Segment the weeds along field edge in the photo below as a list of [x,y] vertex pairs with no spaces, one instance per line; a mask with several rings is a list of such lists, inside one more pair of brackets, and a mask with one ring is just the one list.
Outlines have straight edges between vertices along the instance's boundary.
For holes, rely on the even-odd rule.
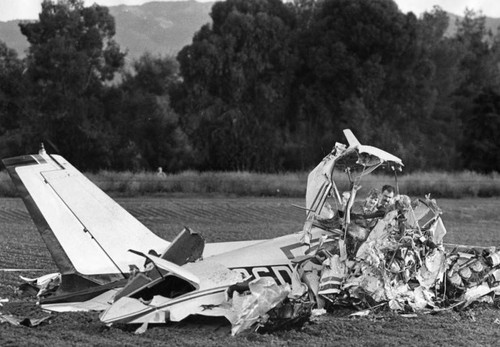
[[[108,194],[131,197],[145,195],[171,193],[190,194],[214,194],[240,196],[304,197],[308,172],[294,172],[270,174],[243,172],[209,172],[187,171],[175,174],[167,174],[162,177],[153,172],[130,172],[102,171],[98,173],[87,173],[86,176]],[[412,196],[422,196],[430,193],[433,197],[444,198],[489,197],[500,196],[500,173],[483,174],[467,171],[463,172],[415,172],[407,174],[401,174],[397,177],[400,193]],[[373,174],[363,178],[360,196],[364,196],[372,188],[380,188],[385,184],[395,185],[395,177],[387,174]],[[0,174],[0,197],[16,197],[17,193],[7,173],[3,170]],[[347,174],[337,173],[334,177],[340,191],[348,190],[349,182]]]

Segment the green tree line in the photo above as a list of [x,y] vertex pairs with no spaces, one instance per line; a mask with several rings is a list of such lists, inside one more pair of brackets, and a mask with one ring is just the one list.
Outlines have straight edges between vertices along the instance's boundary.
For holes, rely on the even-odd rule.
[[61,154],[81,169],[148,170],[161,166],[167,171],[192,170],[243,170],[265,172],[304,170],[313,166],[331,149],[335,141],[343,141],[342,129],[351,127],[361,142],[383,148],[401,157],[409,169],[500,171],[500,36],[486,30],[484,16],[468,9],[457,23],[457,32],[446,36],[449,18],[438,6],[417,18],[413,13],[403,14],[392,0],[300,0],[284,3],[280,0],[228,0],[213,4],[210,23],[201,27],[190,43],[174,57],[146,54],[125,66],[126,52],[114,41],[115,23],[107,8],[96,4],[85,8],[82,0],[43,0],[39,20],[19,24],[30,45],[26,58],[20,60],[15,51],[0,41],[0,157],[33,153],[42,141],[50,152]]

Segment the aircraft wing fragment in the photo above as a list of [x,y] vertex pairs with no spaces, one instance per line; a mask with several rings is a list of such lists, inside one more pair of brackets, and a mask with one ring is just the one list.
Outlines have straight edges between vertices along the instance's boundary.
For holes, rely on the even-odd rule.
[[157,267],[173,274],[178,277],[187,281],[197,288],[199,288],[200,280],[197,276],[190,272],[184,269],[180,266],[159,257],[149,254],[145,254],[141,252],[133,250],[128,250],[131,252],[147,259],[154,263]]
[[344,134],[347,139],[349,144],[349,148],[355,149],[361,154],[367,155],[370,157],[365,159],[365,160],[369,159],[371,162],[370,166],[375,164],[377,158],[380,163],[387,162],[393,163],[401,167],[404,166],[401,159],[383,150],[376,147],[367,145],[363,145],[359,142],[350,129],[344,129]]
[[193,262],[201,258],[204,250],[205,243],[201,235],[186,227],[172,242],[161,256],[161,258],[177,265],[183,265],[188,262]]

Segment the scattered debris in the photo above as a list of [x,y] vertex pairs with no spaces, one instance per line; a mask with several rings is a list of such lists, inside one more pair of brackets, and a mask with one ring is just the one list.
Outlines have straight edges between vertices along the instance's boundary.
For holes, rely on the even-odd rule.
[[[377,216],[351,213],[354,199],[359,188],[359,178],[352,179],[352,190],[341,194],[336,188],[331,176],[335,162],[349,150],[337,144],[333,151],[309,174],[306,201],[307,216],[302,233],[302,242],[310,247],[305,256],[298,255],[298,277],[307,287],[307,293],[303,298],[316,308],[310,311],[311,316],[326,309],[334,314],[337,307],[341,306],[361,310],[349,316],[354,317],[368,316],[376,308],[385,307],[407,318],[418,317],[416,312],[437,312],[454,308],[462,309],[477,301],[493,303],[495,293],[500,292],[500,252],[494,248],[484,249],[445,246],[444,241],[446,230],[441,218],[442,212],[437,203],[427,195],[424,200],[412,200],[406,195],[397,195],[390,206]],[[366,159],[357,155],[357,162],[362,164],[364,173],[378,164]],[[321,238],[316,246],[311,246],[314,232],[317,228],[330,232]],[[473,313],[469,313],[468,320],[477,321]],[[338,210],[334,213],[331,206],[337,206]],[[353,174],[351,170],[347,170],[349,177]],[[327,201],[330,197],[334,200],[331,204]]]
[[34,327],[39,325],[48,320],[51,316],[47,316],[42,318],[37,319],[23,318],[18,318],[12,315],[2,314],[0,312],[0,323],[8,323],[12,325],[17,326]]
[[235,312],[235,319],[231,321],[232,325],[231,334],[235,335],[242,331],[246,330],[255,325],[262,325],[269,319],[268,312],[286,299],[291,290],[288,285],[282,286],[278,286],[272,278],[266,277],[249,282],[249,293],[240,294],[236,292],[233,294],[231,310]]
[[325,314],[328,312],[323,308],[319,309],[313,309],[311,312],[311,316],[314,317],[320,316]]
[[368,316],[370,314],[371,310],[367,309],[361,311],[355,312],[349,315],[351,317],[361,317]]
[[418,315],[416,314],[401,314],[401,317],[408,318],[418,318]]
[[[415,200],[411,202],[406,196],[399,196],[396,201],[406,201],[403,207],[389,212],[367,231],[364,240],[350,234],[352,224],[360,223],[355,220],[349,224],[343,236],[335,235],[315,251],[315,256],[308,259],[301,269],[306,273],[308,268],[318,263],[318,259],[322,259],[322,269],[313,274],[317,278],[312,281],[310,272],[305,282],[311,291],[315,291],[315,286],[310,284],[320,281],[318,294],[332,307],[339,305],[362,309],[367,309],[351,316],[363,316],[368,314],[370,308],[379,304],[387,305],[389,309],[402,313],[408,313],[426,310],[438,310],[454,304],[463,308],[476,301],[493,302],[492,294],[500,289],[500,253],[493,248],[479,250],[471,249],[466,252],[455,249],[447,250],[442,242],[446,231],[441,219],[441,212],[435,200]],[[423,225],[419,224],[422,218],[431,213],[430,219]],[[320,308],[323,301],[319,300],[316,304]],[[345,257],[344,247],[347,251]]]
[[147,322],[143,323],[140,327],[135,330],[134,334],[138,335],[143,334],[146,332],[149,324],[150,323]]
[[61,273],[52,273],[36,278],[30,278],[19,276],[25,282],[19,286],[19,291],[21,295],[29,295],[34,294],[38,297],[45,296],[53,292],[58,288],[61,283]]

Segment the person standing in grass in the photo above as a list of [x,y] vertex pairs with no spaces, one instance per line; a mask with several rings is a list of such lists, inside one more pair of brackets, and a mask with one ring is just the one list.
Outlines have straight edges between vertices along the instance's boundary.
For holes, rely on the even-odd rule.
[[162,167],[158,167],[156,174],[158,177],[165,178],[166,176],[165,172],[163,171]]

